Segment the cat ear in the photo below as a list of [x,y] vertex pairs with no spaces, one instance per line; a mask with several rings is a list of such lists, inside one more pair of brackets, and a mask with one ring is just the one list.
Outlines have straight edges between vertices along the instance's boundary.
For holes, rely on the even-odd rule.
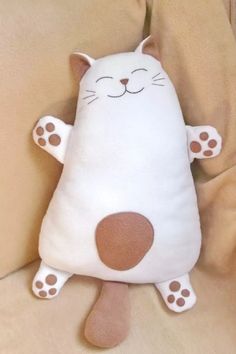
[[72,69],[72,70],[77,81],[80,81],[83,76],[88,69],[92,66],[95,61],[94,59],[85,54],[77,52],[74,53],[70,55],[70,62]]
[[141,42],[138,46],[135,51],[137,53],[147,54],[152,56],[159,61],[160,61],[160,53],[157,44],[157,40],[153,37],[155,36],[150,35]]

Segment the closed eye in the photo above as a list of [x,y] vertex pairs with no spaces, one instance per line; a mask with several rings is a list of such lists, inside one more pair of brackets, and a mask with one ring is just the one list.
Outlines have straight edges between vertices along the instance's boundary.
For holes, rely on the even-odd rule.
[[106,79],[113,79],[113,77],[109,76],[104,76],[99,78],[96,80],[96,84],[99,80]]
[[139,68],[134,70],[130,73],[132,74],[138,71],[149,71],[147,69],[143,68]]

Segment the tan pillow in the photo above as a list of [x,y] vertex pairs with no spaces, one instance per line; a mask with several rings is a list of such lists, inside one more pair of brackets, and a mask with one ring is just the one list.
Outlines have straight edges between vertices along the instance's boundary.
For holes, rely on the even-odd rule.
[[228,16],[233,30],[235,37],[236,35],[236,0],[223,0],[227,13]]
[[69,66],[69,55],[77,48],[96,58],[110,53],[131,50],[141,41],[146,9],[145,0],[95,0],[91,1],[83,0],[72,0],[64,1],[42,0],[38,2],[29,1],[20,2],[14,0],[0,3],[1,20],[0,25],[1,40],[0,45],[0,75],[1,119],[0,153],[1,163],[0,193],[1,197],[0,231],[0,277],[37,258],[38,236],[41,221],[60,175],[61,167],[55,160],[35,146],[32,141],[31,134],[32,128],[39,117],[46,114],[56,115],[68,122],[72,122],[74,118],[77,90]]

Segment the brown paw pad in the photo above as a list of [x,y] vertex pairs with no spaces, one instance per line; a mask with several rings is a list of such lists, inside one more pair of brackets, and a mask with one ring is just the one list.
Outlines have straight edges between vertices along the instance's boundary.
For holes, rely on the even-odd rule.
[[176,292],[180,290],[181,284],[177,281],[172,281],[169,286],[169,289],[174,292]]
[[169,303],[173,303],[175,300],[175,296],[171,294],[171,296],[170,294],[167,298],[167,300]]
[[43,283],[40,281],[36,281],[35,285],[37,289],[42,289],[43,287]]
[[41,146],[45,146],[46,144],[46,140],[42,138],[39,138],[38,140],[38,144]]
[[197,153],[199,153],[201,150],[202,149],[201,144],[196,141],[192,141],[190,144],[190,148],[192,152]]
[[39,296],[45,298],[47,296],[47,292],[43,290],[42,290],[40,291],[39,292]]
[[61,140],[60,136],[56,134],[51,134],[53,135],[50,135],[49,139],[49,143],[54,146],[58,146],[61,142]]
[[56,284],[57,281],[57,277],[53,274],[49,274],[45,279],[45,280],[48,285],[52,285]]
[[51,295],[55,295],[57,291],[57,289],[56,288],[53,288],[49,289],[49,294]]
[[217,141],[215,139],[211,139],[210,141],[209,139],[208,146],[211,148],[215,148],[217,145]]
[[183,298],[179,298],[176,300],[176,304],[180,307],[184,306],[185,304],[185,300]]
[[206,132],[201,132],[199,136],[202,141],[204,141],[208,140],[209,136],[210,135]]
[[188,289],[184,289],[181,291],[181,295],[184,297],[189,297],[190,295],[190,291]]
[[38,136],[42,136],[44,134],[44,130],[40,125],[38,128],[37,126],[36,133]]
[[52,123],[47,123],[46,126],[46,130],[49,132],[53,132],[55,129],[55,125]]
[[213,155],[213,152],[211,150],[207,150],[203,152],[203,155],[207,157],[209,157]]

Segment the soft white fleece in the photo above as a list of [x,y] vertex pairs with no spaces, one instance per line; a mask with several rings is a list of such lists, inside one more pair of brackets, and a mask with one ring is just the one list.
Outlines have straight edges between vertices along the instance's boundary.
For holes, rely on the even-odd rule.
[[[171,279],[189,272],[196,262],[199,255],[201,236],[196,196],[190,165],[186,129],[175,90],[170,80],[158,61],[151,56],[138,52],[113,55],[94,61],[81,82],[75,125],[71,130],[65,154],[63,172],[43,222],[40,237],[40,255],[45,263],[55,268],[72,273],[88,275],[108,280],[122,281],[140,283],[151,282],[156,283]],[[149,251],[138,265],[126,271],[117,271],[109,268],[100,261],[95,242],[95,230],[99,221],[109,214],[115,213],[129,211],[141,213],[151,221],[155,232],[154,243]],[[131,93],[127,92],[121,97],[109,97],[122,95],[124,87],[119,80],[123,78],[129,78],[127,88]],[[106,75],[113,78],[97,79]],[[135,70],[142,68],[147,70]]]

